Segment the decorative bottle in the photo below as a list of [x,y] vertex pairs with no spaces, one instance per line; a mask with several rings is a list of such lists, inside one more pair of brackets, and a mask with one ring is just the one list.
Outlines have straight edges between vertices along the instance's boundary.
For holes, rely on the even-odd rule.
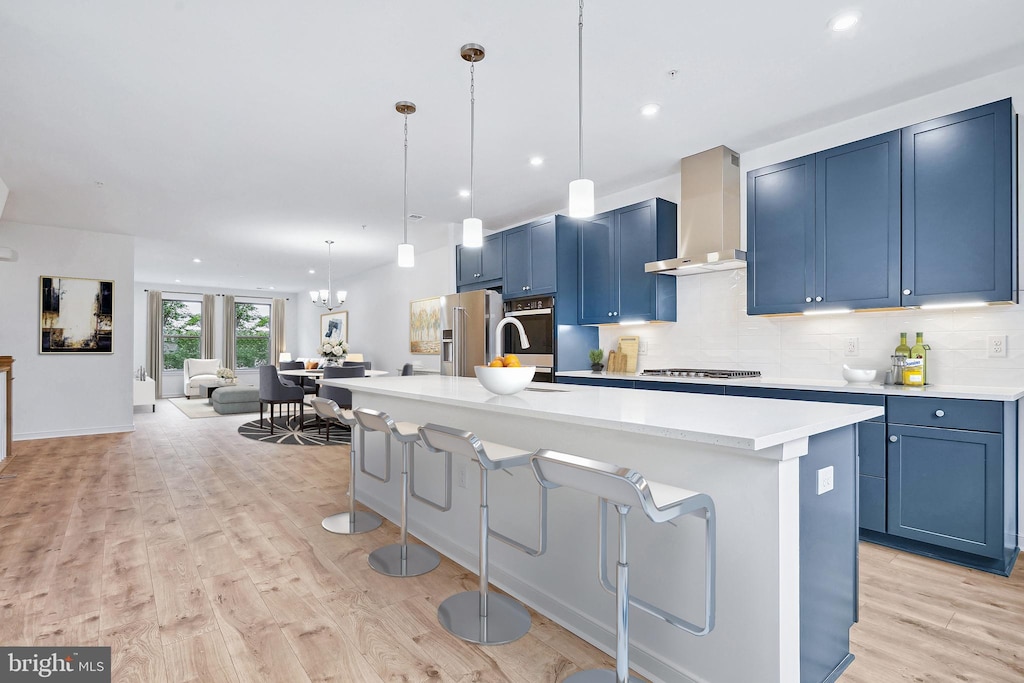
[[900,344],[895,348],[894,355],[900,355],[906,357],[910,357],[911,353],[911,348],[907,344],[907,333],[901,331],[900,336]]
[[916,342],[910,350],[910,358],[917,359],[921,359],[921,384],[927,384],[927,352],[930,347],[923,342],[923,332],[916,332]]

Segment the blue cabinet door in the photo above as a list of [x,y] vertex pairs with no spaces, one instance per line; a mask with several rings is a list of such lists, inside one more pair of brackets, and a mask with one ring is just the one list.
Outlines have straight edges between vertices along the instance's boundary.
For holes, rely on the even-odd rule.
[[467,248],[462,245],[456,245],[457,286],[461,287],[475,283],[478,279],[478,274],[481,269],[481,250],[478,248]]
[[646,202],[617,211],[616,250],[618,257],[618,300],[613,308],[619,319],[651,320],[656,318],[656,296],[655,285],[657,276],[645,272],[645,263],[652,260],[657,250],[657,241],[655,208],[651,202]]
[[527,288],[529,281],[530,260],[529,235],[526,225],[504,231],[503,298],[507,299],[527,295]]
[[889,424],[887,489],[888,493],[887,530],[890,534],[991,558],[1003,558],[1003,438],[1001,434]]
[[503,239],[504,233],[500,232],[487,236],[484,240],[483,245],[481,249],[480,280],[491,282],[502,279],[503,271]]
[[1016,301],[1016,120],[1009,99],[904,128],[902,132],[902,302],[904,306],[965,301]]
[[617,304],[618,290],[617,264],[614,247],[615,223],[615,212],[607,212],[588,219],[579,219],[579,297],[579,324],[593,324],[614,322],[613,311],[613,301]]
[[812,308],[814,303],[815,193],[815,157],[812,155],[748,172],[747,184],[748,268],[747,314],[796,313]]
[[552,216],[529,224],[530,277],[528,294],[533,295],[551,294],[556,293],[557,286],[556,253],[556,217]]
[[818,306],[856,309],[896,307],[900,306],[900,132],[895,131],[818,153],[815,159],[815,272],[814,299]]

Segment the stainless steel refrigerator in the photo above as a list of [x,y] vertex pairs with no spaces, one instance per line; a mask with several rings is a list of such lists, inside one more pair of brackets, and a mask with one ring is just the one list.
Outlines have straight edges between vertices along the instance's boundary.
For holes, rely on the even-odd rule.
[[499,343],[495,334],[495,328],[503,315],[501,294],[490,290],[478,290],[441,296],[441,375],[475,377],[474,366],[487,364],[498,352]]

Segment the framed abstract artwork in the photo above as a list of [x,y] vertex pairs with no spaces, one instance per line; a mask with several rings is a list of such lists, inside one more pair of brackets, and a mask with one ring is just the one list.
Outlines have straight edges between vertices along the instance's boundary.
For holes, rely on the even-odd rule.
[[335,342],[348,340],[348,311],[338,311],[321,314],[321,320],[320,343],[327,341]]
[[113,310],[113,281],[93,279],[48,276],[40,276],[40,353],[112,354]]
[[410,301],[410,319],[409,323],[410,349],[411,354],[439,354],[441,345],[441,320],[440,311],[441,301],[440,296]]

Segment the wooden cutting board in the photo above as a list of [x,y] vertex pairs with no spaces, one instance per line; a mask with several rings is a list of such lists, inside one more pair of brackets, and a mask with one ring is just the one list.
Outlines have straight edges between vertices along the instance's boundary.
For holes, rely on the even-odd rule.
[[639,336],[624,336],[619,338],[618,347],[618,355],[622,357],[624,366],[622,372],[635,373],[637,368],[637,362],[639,343]]
[[608,355],[607,372],[612,372],[617,373],[626,372],[627,362],[626,356],[620,352],[610,351]]

